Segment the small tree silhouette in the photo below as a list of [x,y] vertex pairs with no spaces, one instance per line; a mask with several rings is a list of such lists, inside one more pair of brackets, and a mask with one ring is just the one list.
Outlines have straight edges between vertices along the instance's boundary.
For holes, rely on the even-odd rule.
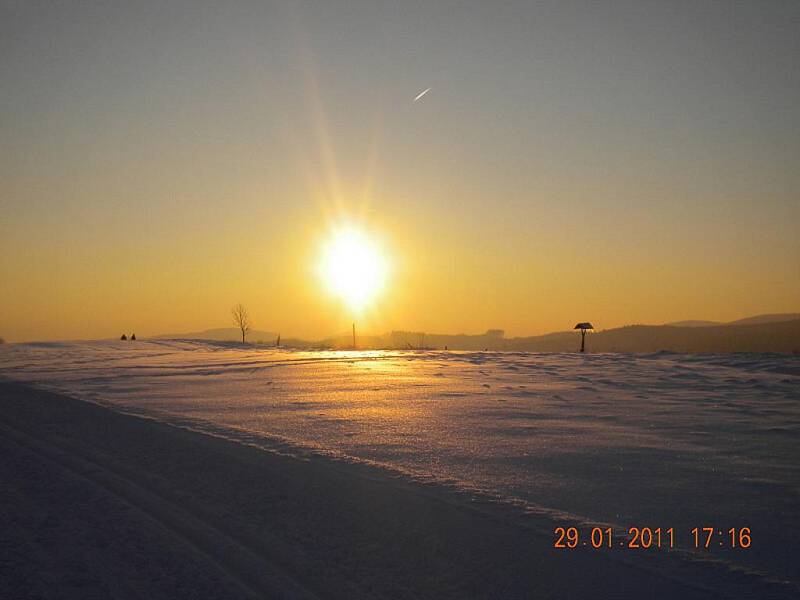
[[240,303],[232,308],[231,312],[235,323],[241,331],[242,337],[242,343],[245,343],[247,333],[250,329],[250,322],[248,313],[245,307]]

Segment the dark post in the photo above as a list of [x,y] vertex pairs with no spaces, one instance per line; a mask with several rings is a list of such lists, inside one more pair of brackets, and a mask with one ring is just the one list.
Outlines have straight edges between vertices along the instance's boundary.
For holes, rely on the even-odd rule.
[[585,341],[586,329],[581,329],[581,333],[582,337],[580,352],[584,352],[585,350]]

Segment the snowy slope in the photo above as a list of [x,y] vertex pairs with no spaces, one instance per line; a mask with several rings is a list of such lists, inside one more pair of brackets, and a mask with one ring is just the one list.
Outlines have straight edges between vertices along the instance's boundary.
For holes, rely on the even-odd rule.
[[800,528],[800,359],[782,355],[554,354],[454,352],[298,352],[234,348],[199,342],[99,342],[8,345],[0,349],[0,374],[129,411],[278,451],[294,453],[323,452],[351,461],[369,461],[414,478],[430,479],[494,496],[560,522],[601,522],[624,528],[631,526],[675,527],[677,544],[688,547],[693,526],[753,527],[762,543],[748,552],[720,549],[713,555],[775,577],[800,580],[795,559],[800,549],[794,532]]

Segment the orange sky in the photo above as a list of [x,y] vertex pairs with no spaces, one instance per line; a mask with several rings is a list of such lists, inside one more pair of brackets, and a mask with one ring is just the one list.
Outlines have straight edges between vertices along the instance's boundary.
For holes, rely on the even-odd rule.
[[[800,51],[782,7],[760,14],[763,30],[740,27],[751,15],[625,13],[637,27],[610,16],[509,4],[511,13],[485,13],[481,5],[457,12],[412,5],[405,14],[375,2],[355,12],[335,3],[276,9],[190,5],[164,14],[155,2],[143,10],[79,9],[62,15],[22,5],[2,20],[0,70],[5,85],[0,114],[0,336],[11,341],[115,337],[124,331],[145,335],[231,326],[230,307],[240,301],[249,308],[255,328],[314,339],[346,330],[356,317],[363,332],[408,329],[455,333],[504,328],[508,335],[527,335],[568,328],[579,320],[590,320],[599,328],[687,319],[731,320],[757,313],[800,311],[800,167],[800,75],[785,58]],[[379,240],[393,266],[384,292],[364,314],[355,315],[327,292],[316,273],[320,246],[333,222],[356,222]],[[433,89],[416,103],[411,100],[429,85]]]

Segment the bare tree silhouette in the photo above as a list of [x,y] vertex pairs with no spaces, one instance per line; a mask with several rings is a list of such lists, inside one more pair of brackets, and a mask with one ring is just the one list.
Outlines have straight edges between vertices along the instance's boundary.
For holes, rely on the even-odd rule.
[[237,326],[241,331],[242,335],[242,343],[245,343],[247,333],[250,329],[250,322],[248,313],[245,307],[240,303],[232,307],[231,311],[234,321]]

